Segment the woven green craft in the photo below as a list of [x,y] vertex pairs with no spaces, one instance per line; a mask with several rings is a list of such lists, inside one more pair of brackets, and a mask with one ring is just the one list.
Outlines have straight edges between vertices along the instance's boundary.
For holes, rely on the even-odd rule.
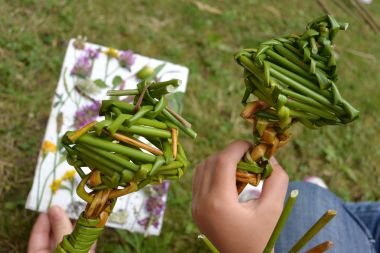
[[[291,138],[290,127],[294,124],[299,122],[310,128],[316,128],[328,125],[337,125],[346,124],[358,118],[360,112],[342,98],[336,84],[338,79],[335,56],[333,50],[333,42],[339,30],[347,30],[348,23],[338,23],[334,17],[328,15],[319,18],[309,23],[304,33],[300,35],[291,35],[274,39],[261,43],[259,47],[242,50],[235,55],[235,61],[244,68],[245,91],[242,102],[245,107],[240,115],[253,125],[254,144],[251,150],[247,152],[237,166],[236,179],[238,193],[241,193],[247,184],[257,186],[261,180],[270,176],[272,169],[268,160],[281,147],[287,144]],[[272,252],[275,244],[298,196],[298,190],[294,190],[290,194],[282,213],[263,252],[268,253]],[[309,242],[337,213],[333,210],[328,210],[291,248],[289,252],[297,252]],[[307,252],[323,252],[333,246],[332,241],[326,241]],[[219,252],[208,239],[203,236],[201,237],[212,252]]]
[[[244,71],[245,92],[242,101],[245,106],[241,116],[253,124],[255,144],[251,152],[246,155],[242,162],[247,168],[253,168],[262,167],[262,171],[258,173],[238,165],[237,179],[239,192],[249,183],[257,185],[260,179],[268,177],[271,170],[267,161],[277,150],[288,142],[291,135],[289,128],[295,123],[299,122],[310,128],[315,128],[327,125],[335,125],[346,124],[358,118],[359,112],[341,96],[336,84],[338,79],[336,59],[333,50],[335,37],[340,30],[346,30],[349,24],[337,22],[334,17],[327,15],[313,21],[308,24],[304,33],[300,35],[291,35],[274,39],[261,43],[258,48],[244,49],[235,55],[236,62],[243,67]],[[252,94],[256,99],[248,102]]]
[[[66,150],[68,163],[74,167],[82,179],[77,188],[77,194],[88,203],[85,210],[81,215],[72,233],[64,237],[63,241],[59,244],[55,252],[87,252],[102,231],[109,215],[118,197],[138,190],[149,184],[159,183],[167,179],[179,179],[186,171],[189,164],[183,148],[178,140],[178,131],[181,130],[193,138],[197,137],[189,123],[179,115],[168,107],[165,96],[174,87],[180,85],[180,80],[173,79],[165,82],[152,82],[142,81],[137,85],[137,89],[121,91],[109,91],[107,95],[116,96],[135,95],[133,103],[116,100],[103,100],[99,114],[106,117],[103,121],[90,123],[79,130],[67,132],[61,140]],[[82,167],[90,168],[91,172],[87,174],[83,171]],[[90,189],[90,194],[85,189],[85,185]]]

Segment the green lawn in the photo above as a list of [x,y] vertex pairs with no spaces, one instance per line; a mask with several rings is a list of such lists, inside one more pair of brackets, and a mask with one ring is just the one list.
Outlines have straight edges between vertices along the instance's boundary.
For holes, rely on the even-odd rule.
[[[272,0],[208,1],[217,11],[199,9],[192,1],[155,1],[139,0],[119,1],[89,0],[85,1],[31,0],[0,0],[0,216],[0,252],[25,252],[30,229],[36,217],[35,213],[24,209],[24,203],[31,185],[38,152],[49,114],[49,108],[51,104],[68,40],[79,35],[88,35],[89,41],[122,49],[131,49],[138,53],[188,66],[190,70],[190,77],[184,110],[185,117],[191,121],[198,132],[196,143],[186,137],[182,137],[193,167],[208,155],[220,149],[232,140],[239,138],[250,139],[250,128],[239,116],[241,108],[240,100],[243,93],[242,70],[233,60],[233,53],[241,48],[257,46],[260,41],[293,32],[298,33],[303,31],[306,23],[323,13],[316,1],[278,1]],[[279,151],[278,158],[288,172],[292,180],[302,180],[305,175],[317,175],[325,179],[332,191],[346,200],[380,200],[380,149],[376,146],[380,143],[379,124],[380,89],[376,88],[380,79],[378,68],[380,52],[379,37],[357,16],[349,16],[330,1],[324,1],[340,21],[350,22],[349,30],[339,34],[336,47],[339,57],[338,71],[340,78],[338,85],[345,97],[361,110],[361,119],[346,127],[329,127],[319,130],[310,130],[299,126],[294,129],[293,141],[285,148]],[[122,246],[125,252],[201,252],[207,249],[196,239],[198,230],[191,220],[191,171],[179,182],[174,182],[170,188],[167,211],[161,236],[147,238],[122,231],[107,229],[100,239],[98,245],[98,252],[114,252]],[[375,1],[369,8],[376,20],[380,20],[380,1]]]

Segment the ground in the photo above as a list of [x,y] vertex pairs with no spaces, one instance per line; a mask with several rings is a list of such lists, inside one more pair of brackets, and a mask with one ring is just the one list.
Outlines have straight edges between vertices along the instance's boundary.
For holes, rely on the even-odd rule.
[[[242,70],[233,60],[233,53],[242,48],[257,46],[260,41],[285,34],[302,32],[307,22],[324,13],[317,1],[266,1],[252,0],[230,1],[226,0],[203,2],[184,0],[149,1],[145,0],[117,1],[89,0],[83,1],[34,0],[12,1],[0,0],[0,179],[0,252],[25,252],[30,229],[36,217],[36,213],[24,209],[25,200],[31,185],[37,156],[49,114],[51,104],[68,40],[79,35],[87,35],[89,41],[122,49],[131,49],[138,53],[188,66],[191,71],[185,103],[184,115],[194,126],[199,135],[195,143],[184,136],[183,141],[192,163],[192,168],[203,159],[235,139],[250,139],[250,128],[239,116],[241,108],[240,99],[243,93]],[[277,158],[287,171],[292,180],[301,180],[307,175],[318,175],[326,181],[330,189],[347,201],[380,200],[380,150],[377,146],[380,140],[380,135],[376,130],[379,125],[380,90],[376,88],[380,79],[378,68],[380,49],[379,37],[361,19],[359,15],[350,15],[337,7],[336,2],[346,3],[350,1],[324,1],[339,21],[346,21],[350,23],[349,31],[340,33],[336,42],[336,49],[339,55],[339,86],[343,95],[362,111],[360,119],[346,127],[329,127],[319,130],[310,130],[301,126],[295,127],[293,141],[278,153]],[[122,231],[107,229],[98,242],[98,252],[201,252],[207,250],[197,239],[198,230],[190,218],[192,169],[180,182],[174,182],[170,188],[167,211],[161,236],[147,238]],[[380,20],[380,4],[378,0],[368,7],[376,20]]]

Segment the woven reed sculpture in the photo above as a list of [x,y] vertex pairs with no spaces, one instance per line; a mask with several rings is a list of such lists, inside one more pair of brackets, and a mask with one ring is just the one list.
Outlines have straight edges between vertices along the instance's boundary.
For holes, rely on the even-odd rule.
[[[185,173],[189,163],[186,157],[185,152],[178,139],[178,131],[181,130],[193,138],[197,137],[189,123],[179,115],[168,107],[165,96],[174,87],[180,85],[180,80],[173,79],[165,82],[152,82],[142,81],[137,85],[137,89],[120,91],[109,91],[107,95],[116,96],[132,95],[136,97],[132,103],[115,100],[103,100],[99,115],[105,116],[105,120],[98,122],[93,122],[76,131],[68,131],[61,140],[66,150],[68,163],[74,167],[82,179],[77,188],[77,193],[87,204],[85,211],[81,214],[72,234],[65,236],[54,252],[86,253],[100,235],[118,197],[134,192],[149,184],[159,183],[167,179],[178,179]],[[90,168],[90,172],[86,174],[82,167]],[[87,192],[84,186],[87,186],[91,191]],[[142,136],[146,141],[141,141]]]
[[[255,143],[253,147],[244,157],[238,165],[236,174],[238,192],[240,193],[248,183],[256,186],[260,180],[268,177],[271,173],[271,168],[268,159],[275,154],[276,150],[289,142],[291,136],[290,127],[298,121],[309,128],[315,128],[327,125],[337,125],[346,124],[358,118],[359,112],[345,100],[341,96],[337,87],[336,59],[333,50],[333,42],[339,30],[347,30],[348,23],[338,23],[334,17],[327,15],[313,21],[308,24],[304,33],[300,35],[291,35],[274,39],[261,43],[258,48],[244,49],[235,55],[236,62],[244,68],[245,91],[242,102],[245,107],[240,116],[252,123]],[[256,99],[248,102],[252,93]]]

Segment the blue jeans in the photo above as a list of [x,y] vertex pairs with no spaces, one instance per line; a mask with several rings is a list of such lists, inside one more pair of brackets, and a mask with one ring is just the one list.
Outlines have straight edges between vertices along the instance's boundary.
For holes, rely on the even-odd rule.
[[328,252],[347,253],[373,253],[380,252],[380,202],[345,203],[331,192],[318,186],[304,182],[290,182],[288,192],[294,189],[299,189],[299,195],[287,222],[276,244],[275,251],[277,253],[287,252],[318,219],[329,209],[333,209],[337,211],[336,217],[327,224],[300,252],[303,252],[315,246],[328,240],[333,241],[334,247]]

